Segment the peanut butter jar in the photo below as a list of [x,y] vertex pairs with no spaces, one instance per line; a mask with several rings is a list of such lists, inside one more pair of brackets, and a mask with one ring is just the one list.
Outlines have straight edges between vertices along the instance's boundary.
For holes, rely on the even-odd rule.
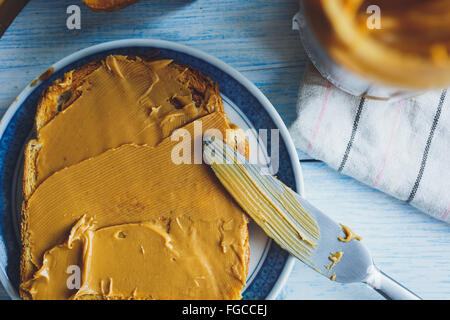
[[414,95],[426,90],[447,87],[450,83],[450,0],[329,0],[300,0],[300,13],[294,19],[299,28],[304,49],[317,69],[335,86],[353,95],[385,100],[402,98]]

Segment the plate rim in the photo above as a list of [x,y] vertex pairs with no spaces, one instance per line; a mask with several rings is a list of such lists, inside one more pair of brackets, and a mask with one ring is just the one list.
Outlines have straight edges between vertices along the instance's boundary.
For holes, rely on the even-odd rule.
[[[278,112],[261,90],[241,73],[223,61],[209,54],[197,49],[175,42],[164,40],[147,38],[149,39],[124,39],[104,42],[79,50],[61,59],[49,67],[57,72],[68,65],[87,56],[103,51],[121,48],[134,47],[157,47],[184,53],[202,60],[216,67],[226,73],[237,81],[249,91],[260,103],[279,130],[286,147],[292,167],[297,192],[304,196],[304,183],[302,170],[296,149],[286,126]],[[26,99],[39,85],[42,81],[38,81],[38,83],[28,84],[21,92],[7,110],[1,119],[0,126],[0,139],[3,137],[4,133],[12,118]],[[265,299],[270,300],[275,300],[286,283],[295,263],[295,258],[289,255],[283,269],[274,285]],[[11,292],[6,279],[8,278],[0,268],[0,281],[8,294],[12,299],[16,298],[16,294]]]

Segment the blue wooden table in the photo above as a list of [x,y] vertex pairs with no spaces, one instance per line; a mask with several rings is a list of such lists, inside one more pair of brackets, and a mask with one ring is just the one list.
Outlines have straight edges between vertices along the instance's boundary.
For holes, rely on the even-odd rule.
[[[74,51],[106,41],[128,38],[155,38],[178,42],[202,50],[215,56],[239,70],[262,90],[275,106],[288,126],[292,123],[296,116],[296,99],[307,59],[302,51],[297,33],[291,30],[291,19],[297,10],[297,0],[142,0],[139,4],[115,13],[92,13],[81,4],[81,0],[32,0],[22,12],[0,40],[0,109],[2,114],[23,88],[50,65]],[[450,226],[432,219],[408,205],[372,189],[352,179],[335,172],[322,163],[300,152],[307,197],[320,208],[327,212],[335,219],[349,225],[362,236],[380,267],[426,299],[450,299]],[[361,284],[343,285],[331,282],[297,262],[287,284],[278,299],[380,299],[378,295]],[[81,30],[69,31],[66,27],[66,8],[73,3],[81,6]],[[0,287],[0,298],[7,298],[5,292]]]

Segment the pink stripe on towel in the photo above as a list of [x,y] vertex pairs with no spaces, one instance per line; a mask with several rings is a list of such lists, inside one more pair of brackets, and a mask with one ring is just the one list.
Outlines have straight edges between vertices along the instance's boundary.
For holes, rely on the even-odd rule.
[[331,84],[329,81],[325,92],[323,101],[320,113],[318,119],[308,146],[307,151],[309,153],[315,140],[320,129],[321,125],[323,119],[327,104],[329,95],[331,90]]
[[389,157],[393,139],[398,125],[399,119],[400,114],[403,107],[403,103],[401,100],[398,104],[398,105],[394,121],[391,130],[388,142],[386,149],[384,153],[383,160],[379,169],[378,173],[372,186],[373,187],[375,188],[378,184],[383,174],[388,158]]
[[449,215],[450,213],[450,204],[449,206],[442,216],[441,219],[445,221]]

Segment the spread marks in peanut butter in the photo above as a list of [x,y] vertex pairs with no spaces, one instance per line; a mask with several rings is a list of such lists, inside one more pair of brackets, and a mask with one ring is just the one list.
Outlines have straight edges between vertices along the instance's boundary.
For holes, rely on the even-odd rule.
[[[132,224],[119,225],[97,229],[83,216],[70,232],[76,234],[64,243],[53,248],[46,253],[43,266],[30,281],[21,286],[34,299],[82,299],[88,297],[107,299],[208,299],[239,298],[240,288],[245,282],[240,275],[244,273],[243,266],[236,258],[240,253],[235,248],[227,254],[221,252],[221,244],[216,234],[210,231],[220,229],[221,221],[205,221],[185,216],[176,217],[178,222],[161,217],[156,220]],[[69,266],[78,266],[82,271],[81,286],[77,289],[69,289],[66,285],[68,276],[65,271]],[[226,236],[227,247],[233,247],[235,239],[234,234]],[[232,261],[235,271],[226,270]],[[166,228],[169,220],[170,228]]]
[[354,239],[355,239],[361,242],[362,238],[353,233],[353,231],[348,227],[344,225],[340,224],[345,234],[345,238],[343,237],[338,237],[338,240],[342,242],[349,242]]
[[49,250],[44,254],[43,261],[41,268],[34,274],[33,278],[21,284],[21,290],[26,293],[29,298],[43,300],[63,300],[70,299],[81,285],[81,274],[76,275],[79,277],[72,286],[70,282],[71,280],[69,274],[70,268],[74,267],[81,271],[81,260],[87,249],[83,243],[87,242],[87,237],[89,233],[93,228],[92,219],[83,216],[72,228],[66,241],[62,244],[56,246]]
[[320,235],[319,228],[316,222],[302,207],[296,199],[293,191],[272,176],[265,176],[252,167],[244,165],[245,160],[217,139],[212,139],[205,143],[204,152],[205,158],[222,184],[240,205],[269,236],[292,254],[306,263],[311,264],[308,258],[314,250]]
[[[98,298],[175,299],[238,299],[246,280],[248,252],[248,242],[247,219],[243,212],[218,182],[206,165],[175,165],[171,159],[171,153],[177,142],[167,138],[155,147],[130,144],[111,149],[99,155],[58,171],[41,183],[26,203],[26,209],[33,264],[47,270],[48,278],[36,274],[31,284],[22,286],[22,290],[33,297],[53,296],[79,298],[93,296]],[[46,261],[74,262],[75,251],[60,243],[76,243],[83,253],[77,264],[82,270],[82,286],[77,292],[63,290],[62,283],[66,265],[46,263]],[[228,119],[223,113],[215,112],[200,119],[204,131],[214,128],[224,133],[229,127]],[[88,223],[80,222],[75,230],[69,232],[76,221],[90,221],[82,215],[95,219],[95,228]],[[192,139],[200,139],[194,133],[194,122],[183,127],[190,133]],[[39,290],[41,284],[47,283],[48,292]],[[56,279],[56,284],[47,281]]]
[[[37,184],[39,184],[55,172],[89,158],[98,155],[107,150],[125,144],[135,143],[141,145],[155,146],[171,134],[173,130],[209,113],[209,110],[221,107],[219,99],[214,90],[205,85],[202,94],[207,97],[205,104],[197,106],[191,79],[184,79],[183,75],[187,69],[172,63],[172,60],[162,60],[147,62],[138,58],[132,59],[122,56],[107,56],[95,70],[88,75],[76,89],[79,95],[70,105],[59,113],[39,130],[38,136],[41,147],[36,160]],[[71,81],[70,75],[66,81]]]

